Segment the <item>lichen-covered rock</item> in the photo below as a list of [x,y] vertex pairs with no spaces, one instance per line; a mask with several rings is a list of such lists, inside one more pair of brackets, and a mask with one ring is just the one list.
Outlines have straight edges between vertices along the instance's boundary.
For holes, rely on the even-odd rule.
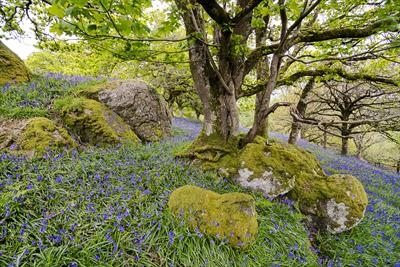
[[72,148],[78,146],[65,129],[59,126],[54,122],[44,117],[37,117],[35,118],[18,120],[8,119],[2,119],[0,122],[0,149],[9,148],[24,154],[31,156],[41,156],[47,149]]
[[3,43],[0,40],[0,86],[9,83],[9,84],[19,82],[24,82],[30,80],[30,74],[23,61]]
[[229,176],[243,187],[256,191],[261,191],[265,197],[274,197],[285,194],[294,188],[296,178],[300,171],[316,175],[324,175],[323,170],[313,155],[292,145],[269,141],[261,137],[256,137],[253,143],[250,143],[236,153],[228,153],[215,163],[205,163],[202,165],[206,167],[217,168],[222,173]]
[[233,246],[244,248],[248,247],[256,238],[258,231],[257,215],[256,213],[254,199],[249,195],[241,193],[234,193],[220,194],[194,186],[187,185],[176,189],[171,195],[168,204],[169,209],[177,216],[185,220],[189,225],[193,229],[227,242]]
[[67,97],[67,98],[56,100],[54,106],[66,126],[71,129],[72,132],[79,137],[82,142],[93,144],[100,144],[102,145],[120,143],[123,139],[129,140],[135,143],[139,142],[138,138],[130,128],[123,120],[123,119],[103,104],[100,103],[94,100],[83,98],[75,98]]
[[171,130],[172,116],[164,100],[151,88],[143,82],[131,80],[119,81],[110,82],[84,90],[80,93],[90,98],[96,99],[105,104],[125,120],[125,122],[130,126],[140,139],[147,141],[158,141],[171,134]]
[[313,224],[320,229],[325,230],[331,233],[339,233],[350,229],[358,224],[363,219],[368,202],[367,195],[361,183],[355,177],[348,175],[317,176],[303,173],[296,180],[295,188],[289,193],[289,197],[297,202],[303,214],[309,215]]

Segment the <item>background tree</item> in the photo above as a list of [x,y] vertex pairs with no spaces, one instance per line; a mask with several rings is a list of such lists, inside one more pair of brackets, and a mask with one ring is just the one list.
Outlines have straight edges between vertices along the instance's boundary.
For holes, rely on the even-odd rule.
[[341,155],[348,155],[349,140],[356,134],[361,134],[366,132],[379,131],[380,128],[387,128],[399,122],[400,114],[400,95],[398,90],[393,88],[385,88],[376,84],[364,82],[347,83],[332,81],[323,81],[321,85],[315,90],[311,91],[312,99],[308,101],[308,105],[313,107],[307,111],[305,119],[303,114],[298,113],[293,115],[295,121],[317,125],[323,131],[341,138]]

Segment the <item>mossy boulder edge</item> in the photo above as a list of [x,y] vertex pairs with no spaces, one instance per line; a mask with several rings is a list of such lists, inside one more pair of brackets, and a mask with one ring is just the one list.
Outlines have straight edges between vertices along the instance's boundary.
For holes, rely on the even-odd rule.
[[77,144],[63,127],[58,125],[53,121],[44,117],[34,117],[36,118],[15,120],[9,119],[2,119],[0,125],[0,149],[4,149],[6,148],[10,149],[16,153],[31,156],[41,156],[49,149],[54,149],[73,148],[77,146]]
[[252,196],[242,193],[235,193],[219,194],[215,192],[191,185],[186,185],[173,191],[168,202],[168,206],[172,213],[179,218],[184,219],[192,229],[224,241],[233,246],[243,248],[247,248],[256,238],[258,231],[257,213],[255,207],[255,202]]
[[0,40],[0,86],[7,84],[29,81],[30,77],[30,73],[22,60],[2,42]]
[[153,142],[162,140],[166,137],[170,136],[172,127],[172,115],[164,99],[158,95],[156,91],[147,84],[143,82],[135,80],[115,80],[83,89],[78,94],[93,99],[102,103],[119,115],[131,128],[141,140]]
[[362,184],[354,177],[350,175],[343,175],[337,174],[329,176],[315,176],[304,173],[296,179],[296,185],[292,191],[287,195],[298,204],[300,210],[311,218],[311,222],[319,229],[325,230],[334,234],[349,230],[362,221],[368,202],[368,198]]
[[94,145],[103,145],[120,143],[124,140],[130,141],[134,143],[140,142],[140,140],[127,124],[123,120],[123,119],[103,104],[93,100],[81,97],[77,98],[68,97],[56,100],[53,107],[60,116],[64,123],[75,135],[79,137],[82,142]]

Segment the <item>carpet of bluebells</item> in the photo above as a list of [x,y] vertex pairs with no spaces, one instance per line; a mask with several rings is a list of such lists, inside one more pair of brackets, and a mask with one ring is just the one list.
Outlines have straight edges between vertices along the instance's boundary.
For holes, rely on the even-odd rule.
[[[231,248],[222,241],[188,229],[182,220],[171,215],[166,206],[170,193],[179,186],[193,184],[221,193],[236,191],[248,192],[214,173],[201,171],[184,161],[174,158],[173,154],[180,151],[200,132],[200,123],[187,119],[174,119],[174,136],[164,142],[137,146],[125,144],[116,147],[100,148],[94,147],[81,151],[49,151],[41,158],[30,159],[0,152],[0,266],[222,266],[400,266],[400,177],[395,173],[377,168],[351,157],[341,157],[333,152],[303,141],[299,145],[317,155],[327,173],[347,173],[357,176],[364,185],[369,196],[369,203],[365,218],[358,226],[348,232],[336,235],[308,233],[301,223],[304,218],[294,207],[292,202],[284,198],[275,199],[272,204],[260,195],[254,194],[259,217],[260,229],[257,239],[249,250]],[[38,102],[45,107],[50,99],[55,98],[61,87],[68,91],[73,85],[66,80],[48,79],[39,83],[44,89],[46,81],[54,81],[47,86],[54,89],[39,93]],[[20,88],[29,101],[34,99],[27,88]],[[14,100],[13,107],[18,103],[18,97],[10,93],[6,96]],[[285,140],[286,136],[275,134],[271,137]],[[4,87],[2,93],[10,92],[12,88]]]

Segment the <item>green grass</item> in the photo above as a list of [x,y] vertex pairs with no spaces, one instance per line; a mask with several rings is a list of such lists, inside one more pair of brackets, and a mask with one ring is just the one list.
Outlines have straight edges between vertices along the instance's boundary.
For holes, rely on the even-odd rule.
[[6,266],[12,262],[19,266],[67,266],[75,261],[80,266],[171,266],[271,266],[276,263],[282,266],[316,265],[317,256],[311,252],[306,230],[300,222],[304,217],[286,205],[278,203],[269,206],[261,195],[253,194],[257,201],[257,209],[259,217],[260,231],[257,239],[250,249],[244,251],[233,248],[214,238],[200,235],[188,229],[184,223],[174,218],[166,206],[170,193],[178,187],[187,184],[193,184],[222,193],[235,191],[248,192],[213,173],[203,172],[187,164],[173,158],[171,151],[177,147],[175,141],[138,147],[126,144],[114,149],[93,148],[85,152],[75,151],[49,155],[45,158],[28,160],[4,154],[0,162],[1,186],[2,192],[21,193],[1,206],[2,232],[7,234],[0,239],[0,266]]
[[[188,145],[199,125],[191,123],[188,127],[174,128],[172,141],[138,146],[126,144],[113,148],[90,147],[83,151],[49,151],[41,158],[29,159],[0,152],[0,266],[217,266],[356,266],[398,266],[400,260],[398,176],[371,167],[366,163],[347,157],[341,157],[315,146],[308,148],[321,159],[323,167],[330,173],[350,173],[360,178],[366,188],[370,202],[364,219],[358,226],[347,232],[336,235],[320,233],[308,233],[301,223],[305,219],[288,201],[274,201],[272,205],[259,194],[252,193],[211,172],[204,172],[173,157]],[[246,250],[235,249],[212,237],[202,235],[191,230],[182,222],[173,217],[166,206],[169,196],[174,189],[188,183],[221,193],[238,191],[252,194],[256,200],[259,226],[259,234],[255,242]],[[36,79],[29,84],[0,88],[0,112],[2,117],[25,118],[41,115],[51,117],[49,109],[55,98],[72,94],[88,84],[53,77]]]
[[100,82],[100,81],[87,78],[88,77],[79,77],[63,76],[61,80],[59,76],[49,75],[50,77],[36,76],[31,82],[8,86],[9,85],[0,88],[0,113],[2,117],[11,118],[50,117],[49,108],[54,99],[76,92],[82,87]]

